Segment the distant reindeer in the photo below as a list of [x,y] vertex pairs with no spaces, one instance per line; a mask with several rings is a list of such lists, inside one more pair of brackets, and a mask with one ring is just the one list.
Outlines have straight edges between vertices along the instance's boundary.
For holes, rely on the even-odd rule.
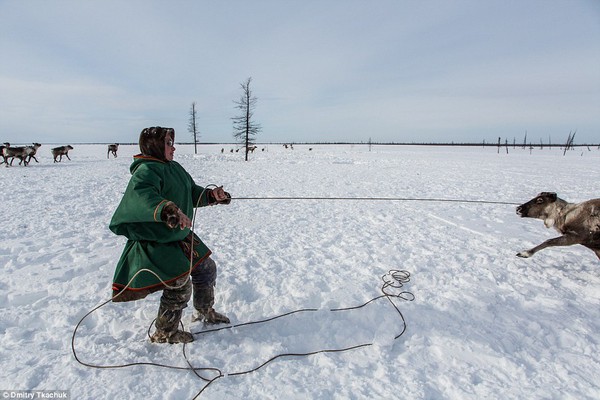
[[111,152],[116,159],[117,157],[117,153],[119,145],[118,143],[113,143],[115,144],[110,144],[108,145],[107,158],[111,158],[110,157]]
[[[33,146],[22,146],[14,147],[6,146],[2,149],[4,160],[6,164],[11,166],[15,158],[18,158],[20,160],[19,165],[24,164],[22,165],[27,166],[32,157],[38,162],[35,156],[36,150],[42,145],[38,143],[33,143]],[[10,157],[10,164],[7,162]]]
[[531,200],[517,207],[516,211],[519,216],[527,218],[535,218],[543,220],[546,228],[554,228],[563,235],[547,240],[531,249],[519,252],[517,256],[525,258],[533,256],[536,252],[548,247],[557,246],[568,246],[576,244],[580,244],[590,249],[600,258],[600,199],[594,199],[578,203],[570,203],[557,197],[555,192],[542,192]]
[[27,164],[29,164],[32,158],[37,162],[35,163],[39,163],[39,162],[35,156],[39,147],[41,147],[41,144],[37,143],[33,143],[33,146],[26,146],[30,149],[29,152],[28,158],[27,160]]
[[[69,156],[68,155],[69,150],[71,150],[74,148],[70,145],[65,145],[67,146],[62,146],[51,149],[54,159],[54,163],[63,161],[62,160],[62,155],[66,156],[69,160],[71,160]],[[56,159],[60,156],[59,160]]]
[[257,149],[257,146],[249,146],[248,149],[249,152],[252,153]]
[[6,142],[4,142],[3,145],[0,146],[0,155],[1,155],[3,160],[0,164],[4,164],[5,162],[8,166],[8,164],[6,161],[5,153],[4,149],[8,147],[10,147],[10,143]]

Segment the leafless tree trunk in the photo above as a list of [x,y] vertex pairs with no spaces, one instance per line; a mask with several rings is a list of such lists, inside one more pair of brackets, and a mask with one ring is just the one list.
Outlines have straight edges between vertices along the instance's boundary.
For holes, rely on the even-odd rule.
[[248,161],[248,155],[249,149],[254,143],[254,136],[262,130],[261,125],[253,121],[253,116],[257,101],[257,98],[253,96],[250,86],[251,82],[251,78],[248,78],[246,81],[240,84],[243,92],[238,101],[234,101],[236,108],[240,110],[240,115],[232,118],[233,124],[233,134],[237,141],[239,143],[245,147],[245,161]]
[[573,143],[576,132],[576,131],[574,132],[570,132],[565,147],[563,154],[564,155],[565,155],[567,150],[572,149],[574,149]]
[[196,103],[192,102],[190,110],[190,117],[189,121],[188,130],[193,135],[195,154],[197,154],[197,145],[199,137],[199,133],[197,124],[197,120]]

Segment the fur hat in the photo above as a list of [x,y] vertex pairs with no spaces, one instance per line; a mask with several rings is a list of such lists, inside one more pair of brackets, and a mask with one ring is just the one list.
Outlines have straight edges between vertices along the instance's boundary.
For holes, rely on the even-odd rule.
[[175,138],[175,132],[173,128],[165,128],[158,126],[156,127],[151,127],[143,129],[139,138],[139,144],[140,150],[143,155],[153,157],[161,160],[166,161],[164,150],[165,146],[165,139],[168,135],[174,142]]

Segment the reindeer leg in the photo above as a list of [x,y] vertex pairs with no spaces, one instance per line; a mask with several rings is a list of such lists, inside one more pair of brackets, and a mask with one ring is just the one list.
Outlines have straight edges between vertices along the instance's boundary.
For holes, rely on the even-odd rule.
[[555,238],[550,239],[531,249],[517,253],[517,256],[523,258],[528,258],[532,256],[537,252],[548,247],[563,246],[568,246],[576,244],[581,244],[583,240],[580,236],[571,234],[571,235],[568,234]]

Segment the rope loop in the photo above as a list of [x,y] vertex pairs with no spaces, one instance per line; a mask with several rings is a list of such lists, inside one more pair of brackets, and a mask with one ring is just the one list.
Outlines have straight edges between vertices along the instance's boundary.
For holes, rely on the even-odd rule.
[[412,301],[416,298],[414,296],[411,292],[405,291],[400,291],[399,289],[403,288],[404,284],[410,283],[410,273],[405,270],[390,270],[388,273],[382,276],[382,279],[384,283],[381,289],[385,296],[396,297],[408,301]]
[[[152,366],[170,369],[190,371],[205,383],[201,389],[193,398],[198,399],[208,387],[221,378],[245,375],[255,372],[277,359],[287,357],[307,357],[313,355],[325,353],[341,353],[375,345],[375,342],[364,343],[344,348],[319,350],[305,353],[287,353],[275,355],[258,366],[249,370],[226,374],[218,368],[206,367],[195,367],[190,361],[186,351],[187,344],[183,342],[182,351],[187,367],[181,367],[150,362],[137,362],[113,365],[97,365],[82,361],[78,356],[75,347],[75,335],[83,320],[113,299],[109,299],[91,310],[79,321],[73,333],[71,344],[73,355],[78,363],[87,367],[99,369],[115,369],[136,366]],[[410,280],[410,273],[405,270],[390,270],[381,277],[383,284],[381,288],[382,294],[358,306],[330,309],[330,312],[354,310],[364,307],[372,302],[385,298],[389,301],[398,314],[402,327],[401,332],[394,336],[394,341],[405,333],[407,326],[404,316],[398,307],[392,300],[394,298],[412,302],[416,297],[410,292],[401,290]],[[318,312],[319,309],[309,308],[311,309],[299,309],[261,320],[248,322],[214,329],[205,330],[193,333],[194,335],[207,334],[225,330],[268,322],[294,314],[304,312]],[[212,377],[203,376],[200,372],[209,373]],[[154,320],[153,320],[148,329],[148,336]]]

